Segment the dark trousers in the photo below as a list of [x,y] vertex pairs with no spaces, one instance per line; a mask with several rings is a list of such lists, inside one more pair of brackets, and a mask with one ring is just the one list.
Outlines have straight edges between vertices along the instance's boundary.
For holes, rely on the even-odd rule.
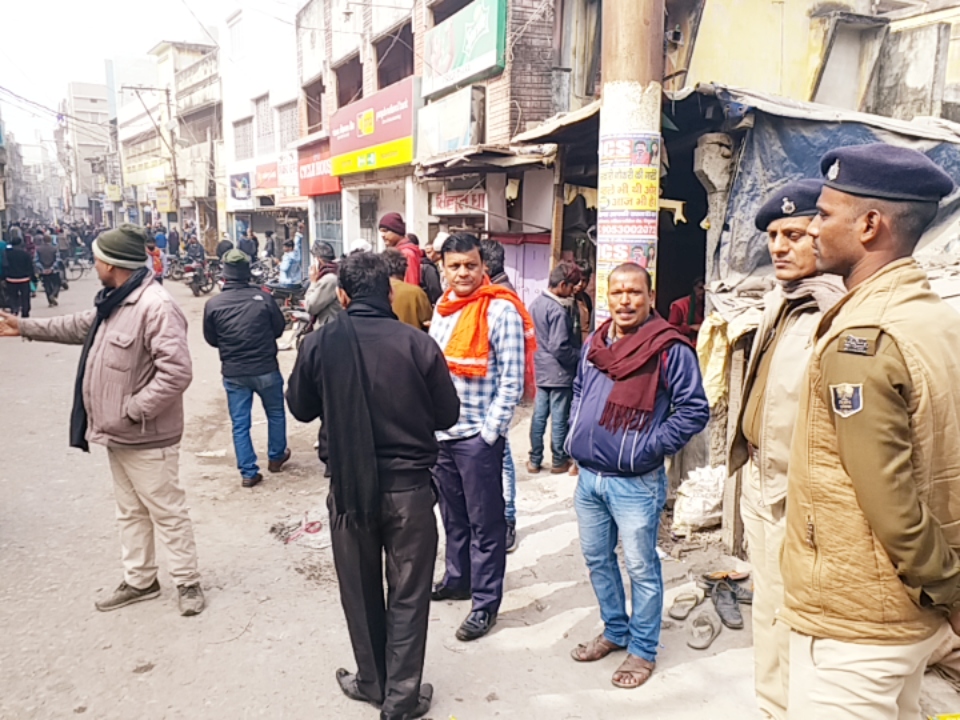
[[[383,716],[390,718],[412,712],[418,704],[424,659],[429,616],[431,587],[438,540],[434,511],[435,495],[428,481],[429,471],[424,471],[426,484],[414,490],[382,494],[380,525],[374,528],[339,527],[332,494],[328,498],[331,521],[331,539],[342,604],[357,665],[358,688],[370,699],[382,705]],[[385,557],[386,563],[387,598],[385,605],[383,582]]]
[[30,282],[8,282],[7,287],[11,311],[12,314],[19,315],[24,318],[28,318],[30,313],[31,305],[31,286]]
[[55,271],[48,274],[42,274],[41,278],[45,293],[49,302],[57,299],[60,291],[61,281],[60,274]]
[[446,564],[443,584],[456,591],[472,591],[473,610],[497,613],[502,599],[506,559],[506,527],[502,480],[505,439],[501,436],[492,447],[479,435],[465,439],[440,442],[439,456],[433,472],[446,536]]

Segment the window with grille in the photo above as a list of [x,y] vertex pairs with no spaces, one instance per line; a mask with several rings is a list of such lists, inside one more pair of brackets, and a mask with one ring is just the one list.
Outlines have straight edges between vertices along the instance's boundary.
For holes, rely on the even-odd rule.
[[257,131],[257,154],[272,153],[275,149],[273,109],[270,105],[269,100],[269,94],[255,100],[255,112]]
[[234,123],[235,157],[236,160],[244,160],[253,158],[254,154],[253,131],[253,119],[250,118],[245,120]]
[[296,101],[277,107],[279,130],[279,143],[280,149],[284,149],[291,143],[296,141],[299,136],[298,109]]

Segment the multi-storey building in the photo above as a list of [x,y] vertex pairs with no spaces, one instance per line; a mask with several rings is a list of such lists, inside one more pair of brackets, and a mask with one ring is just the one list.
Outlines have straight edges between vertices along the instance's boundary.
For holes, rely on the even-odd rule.
[[548,242],[553,201],[553,172],[545,167],[547,157],[532,151],[519,156],[510,146],[510,137],[555,113],[553,66],[554,0],[400,0],[387,4],[363,0],[310,0],[296,17],[300,89],[300,163],[301,193],[311,196],[311,231],[317,238],[378,241],[377,222],[386,211],[402,212],[409,231],[425,242],[439,231],[466,228],[497,235],[512,247],[515,264],[548,262],[548,248],[519,249]]
[[265,11],[264,5],[243,0],[226,19],[226,36],[221,46],[224,134],[223,153],[228,187],[225,200],[229,231],[235,240],[252,229],[262,242],[267,231],[275,231],[278,238],[294,237],[300,222],[307,220],[307,198],[300,195],[296,143],[299,136],[299,95],[296,46],[294,39],[294,14],[276,6]]
[[[122,170],[122,198],[124,214],[129,221],[145,224],[160,221],[168,225],[180,222],[182,209],[190,210],[186,215],[195,217],[197,197],[205,204],[204,220],[216,230],[216,212],[207,203],[214,202],[209,185],[203,179],[198,185],[195,171],[200,170],[204,178],[209,176],[210,145],[218,139],[219,127],[209,117],[218,118],[217,93],[209,90],[209,86],[216,83],[216,73],[210,78],[207,56],[214,55],[214,68],[216,64],[215,46],[197,43],[163,41],[148,52],[154,61],[154,72],[145,63],[133,77],[114,76],[114,84],[117,95],[117,134]],[[186,116],[181,116],[178,105],[186,101]],[[180,94],[177,80],[182,80],[186,85]],[[115,73],[119,72],[124,63],[115,62]],[[206,147],[208,152],[191,150],[197,146]],[[182,174],[180,166],[186,163]]]
[[62,104],[63,149],[69,163],[67,170],[68,192],[67,216],[77,220],[101,221],[104,185],[104,162],[109,149],[108,94],[106,84],[70,82],[67,89],[67,95]]

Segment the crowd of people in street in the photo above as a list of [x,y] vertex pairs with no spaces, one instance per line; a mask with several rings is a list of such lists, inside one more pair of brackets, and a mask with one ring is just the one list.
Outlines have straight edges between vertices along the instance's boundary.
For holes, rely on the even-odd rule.
[[[423,678],[430,602],[470,603],[454,635],[461,642],[479,641],[495,627],[504,593],[507,556],[516,546],[516,468],[506,437],[523,398],[534,400],[527,471],[579,474],[573,499],[583,557],[604,625],[602,633],[571,648],[572,660],[584,663],[625,652],[610,681],[618,688],[640,688],[655,672],[665,600],[657,540],[668,487],[664,463],[707,427],[710,413],[695,349],[706,301],[702,279],[661,318],[647,268],[628,261],[606,276],[608,318],[594,318],[589,268],[567,260],[556,263],[545,290],[527,308],[505,275],[503,246],[466,232],[443,233],[423,249],[396,212],[379,222],[384,253],[358,240],[341,259],[323,242],[303,253],[302,231],[283,243],[279,283],[300,285],[307,274],[306,306],[317,321],[300,348],[286,387],[276,356],[285,318],[265,288],[251,282],[251,266],[261,251],[255,236],[221,243],[224,287],[204,308],[203,336],[218,351],[242,487],[251,488],[264,481],[250,434],[253,397],[259,397],[268,420],[267,471],[280,473],[292,455],[286,438],[286,409],[303,424],[320,420],[316,447],[326,475],[333,558],[357,671],[338,669],[336,680],[347,697],[376,706],[382,720],[408,720],[428,713],[434,690]],[[766,236],[777,284],[764,301],[728,452],[728,472],[745,469],[740,506],[752,568],[756,696],[763,716],[780,720],[904,720],[919,717],[920,682],[931,652],[953,632],[960,636],[960,444],[957,439],[960,316],[933,292],[911,253],[955,183],[923,153],[885,144],[832,150],[821,161],[822,177],[787,182],[769,197],[754,221]],[[127,225],[101,232],[89,244],[103,288],[89,311],[43,319],[1,313],[0,336],[83,345],[71,418],[71,446],[106,445],[116,493],[125,578],[115,592],[95,604],[102,612],[159,596],[155,543],[164,545],[184,616],[204,610],[193,531],[178,473],[184,394],[192,377],[184,314],[156,278],[180,234]],[[25,250],[20,235],[1,256],[8,290],[51,253]],[[718,610],[742,588],[721,577],[710,584]],[[433,506],[438,505],[446,543],[442,577],[433,582],[439,536]],[[551,424],[549,464],[544,445]],[[628,601],[618,547],[630,589]]]

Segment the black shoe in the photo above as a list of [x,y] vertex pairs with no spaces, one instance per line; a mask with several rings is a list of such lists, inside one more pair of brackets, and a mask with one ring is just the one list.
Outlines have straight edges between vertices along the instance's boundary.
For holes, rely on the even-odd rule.
[[336,672],[336,678],[343,693],[349,698],[356,701],[367,703],[380,710],[380,703],[367,696],[359,689],[356,675],[343,668],[339,668]]
[[496,615],[486,611],[472,611],[464,621],[456,633],[456,639],[463,641],[471,641],[480,638],[487,634],[496,622]]
[[[752,583],[748,584],[748,579],[742,580],[733,580],[727,579],[725,582],[733,591],[738,603],[745,605],[751,605],[753,600],[753,594]],[[697,581],[697,585],[705,591],[706,597],[710,597],[718,584],[723,581],[704,577]]]
[[518,545],[516,525],[515,521],[507,521],[506,536],[506,552],[511,553],[517,549]]
[[457,601],[468,600],[472,598],[472,594],[467,591],[457,591],[440,584],[440,583],[435,584],[431,593],[431,601],[455,600]]
[[742,614],[734,590],[727,581],[721,581],[715,585],[711,594],[711,598],[714,604],[717,614],[724,625],[731,629],[742,629],[744,625]]
[[420,688],[419,698],[417,706],[412,712],[400,714],[388,714],[381,711],[380,720],[413,720],[421,717],[427,714],[430,709],[434,690],[432,685],[428,683],[423,683]]
[[254,487],[260,483],[263,479],[263,475],[259,473],[252,477],[242,479],[242,486],[245,488],[250,488]]

